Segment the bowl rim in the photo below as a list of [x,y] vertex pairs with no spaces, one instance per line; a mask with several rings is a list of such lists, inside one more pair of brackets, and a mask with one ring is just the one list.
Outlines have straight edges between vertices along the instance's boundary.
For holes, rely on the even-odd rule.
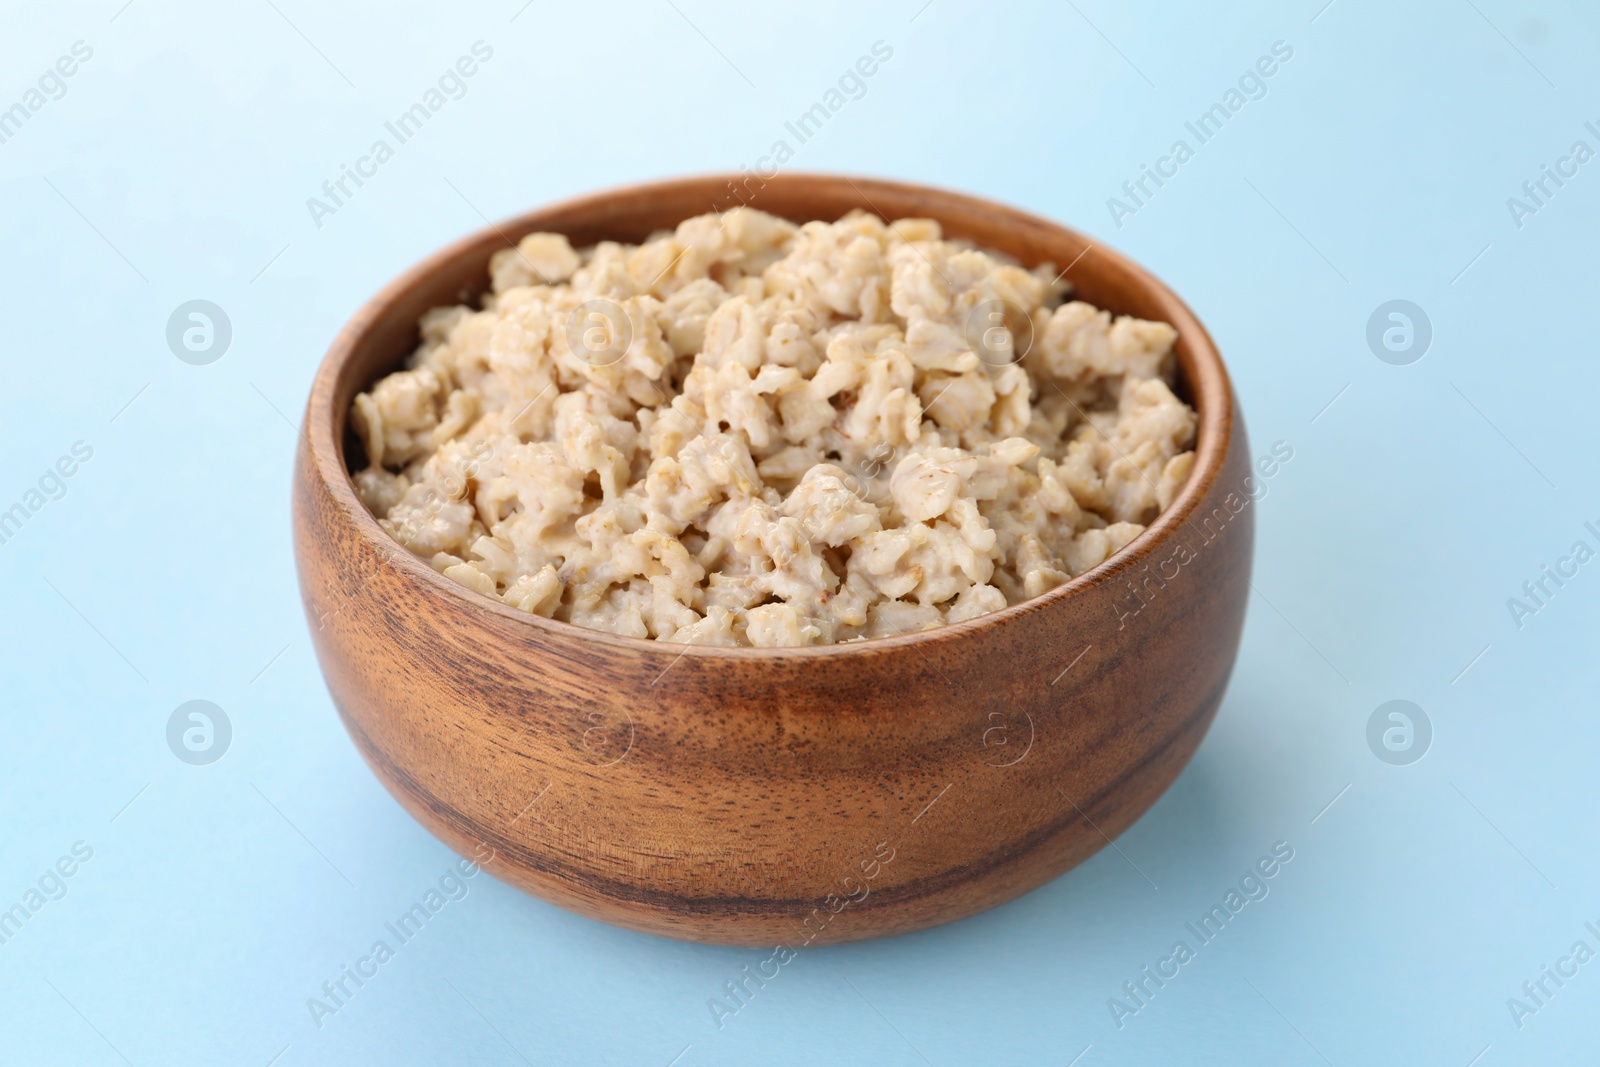
[[338,380],[361,340],[412,287],[495,235],[507,247],[514,245],[507,233],[527,234],[529,221],[549,214],[598,206],[609,200],[698,187],[731,188],[747,175],[711,172],[619,185],[549,203],[476,230],[437,249],[387,283],[345,322],[317,368],[303,414],[300,443],[309,448],[310,465],[340,514],[371,551],[405,575],[471,609],[562,639],[574,639],[636,654],[643,653],[673,658],[783,660],[871,656],[910,647],[920,650],[1014,623],[1108,582],[1145,561],[1189,521],[1220,476],[1232,444],[1236,411],[1231,381],[1214,340],[1187,304],[1152,272],[1126,256],[1072,228],[1020,208],[938,186],[835,172],[795,171],[768,180],[791,184],[846,181],[868,198],[867,190],[934,198],[1062,234],[1086,246],[1078,261],[1094,256],[1106,261],[1171,309],[1167,320],[1189,349],[1191,366],[1182,369],[1198,415],[1194,467],[1176,498],[1137,537],[1095,567],[1039,595],[974,618],[914,632],[819,645],[766,648],[684,644],[616,634],[526,612],[479,593],[448,578],[394,539],[360,500],[345,459],[342,439],[332,432],[339,419],[332,407]]

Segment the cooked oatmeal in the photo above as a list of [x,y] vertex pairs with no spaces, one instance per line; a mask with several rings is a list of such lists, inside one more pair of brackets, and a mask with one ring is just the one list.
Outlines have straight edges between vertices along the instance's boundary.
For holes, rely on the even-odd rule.
[[1096,566],[1131,540],[1174,498],[1193,466],[1196,413],[1172,392],[1174,330],[1167,324],[1111,315],[1074,299],[1049,263],[1032,270],[943,234],[931,219],[884,220],[860,212],[799,226],[752,209],[695,217],[636,246],[609,242],[575,251],[564,236],[539,232],[494,255],[482,308],[438,307],[420,321],[421,344],[405,365],[356,398],[351,415],[369,464],[353,477],[362,500],[400,543],[459,584],[529,612],[627,636],[710,645],[796,646],[887,636],[969,619],[1040,594]]

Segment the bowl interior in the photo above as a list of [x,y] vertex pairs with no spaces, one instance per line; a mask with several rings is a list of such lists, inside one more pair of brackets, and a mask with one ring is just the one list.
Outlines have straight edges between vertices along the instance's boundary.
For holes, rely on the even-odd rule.
[[[831,175],[787,174],[768,179],[747,175],[711,175],[626,187],[560,203],[493,225],[439,251],[399,277],[356,314],[334,342],[317,377],[307,411],[307,436],[332,493],[354,513],[355,524],[387,542],[389,538],[357,498],[349,473],[366,462],[362,447],[347,421],[354,395],[402,363],[418,343],[418,319],[432,307],[460,303],[475,307],[489,286],[489,256],[534,231],[559,232],[579,248],[605,240],[637,242],[695,215],[745,205],[796,221],[833,220],[858,207],[888,219],[927,217],[939,220],[947,237],[966,238],[981,247],[1004,252],[1028,268],[1050,261],[1074,284],[1074,296],[1115,314],[1164,321],[1176,328],[1177,393],[1198,412],[1195,469],[1175,502],[1138,538],[1095,569],[1025,604],[1062,594],[1101,575],[1183,521],[1219,473],[1233,417],[1231,386],[1213,342],[1197,318],[1171,290],[1138,264],[1070,229],[1009,207],[954,192],[882,180]],[[513,610],[447,581],[418,559],[416,570],[452,586],[460,595],[504,611]],[[1014,605],[984,618],[1003,615],[1024,605]],[[565,627],[569,625],[541,619],[537,623]]]

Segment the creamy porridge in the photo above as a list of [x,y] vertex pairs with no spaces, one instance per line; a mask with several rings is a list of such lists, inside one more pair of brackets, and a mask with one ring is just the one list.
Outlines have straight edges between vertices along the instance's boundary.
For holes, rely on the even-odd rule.
[[421,344],[405,366],[357,397],[350,415],[370,465],[353,476],[361,498],[398,542],[462,585],[526,611],[627,636],[711,645],[795,646],[886,636],[966,620],[1043,593],[1106,560],[1171,503],[1193,466],[1196,413],[1172,392],[1174,330],[1166,324],[1113,316],[1074,299],[1048,263],[1034,270],[943,235],[937,222],[911,218],[890,224],[864,213],[798,226],[747,207],[690,219],[638,246],[607,242],[575,251],[564,236],[538,233],[495,255],[483,308],[436,307],[420,323]]

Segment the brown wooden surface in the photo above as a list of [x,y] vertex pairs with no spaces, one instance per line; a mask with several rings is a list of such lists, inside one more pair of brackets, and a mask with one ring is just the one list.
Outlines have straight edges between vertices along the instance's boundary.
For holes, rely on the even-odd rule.
[[692,215],[735,204],[727,175],[686,179],[608,192],[533,212],[471,236],[416,266],[363,307],[334,342],[312,386],[293,482],[294,539],[302,592],[319,661],[346,728],[381,781],[424,826],[463,855],[494,851],[485,869],[532,894],[591,917],[666,936],[744,945],[827,943],[897,934],[971,915],[1039,886],[1099,850],[1158,799],[1197,748],[1224,694],[1243,624],[1253,539],[1253,505],[1243,505],[1251,459],[1227,376],[1207,332],[1179,299],[1139,266],[1069,230],[1012,209],[954,193],[861,178],[788,174],[739,191],[750,205],[802,222],[862,207],[887,217],[934,216],[947,230],[1023,261],[1069,264],[1079,297],[1114,311],[1167,321],[1177,327],[1182,393],[1200,412],[1197,468],[1178,501],[1137,540],[1102,566],[1041,597],[961,625],[864,643],[784,650],[689,648],[609,635],[525,614],[454,584],[392,542],[357,499],[345,468],[346,418],[352,396],[411,352],[419,316],[431,306],[474,298],[486,288],[488,255],[531,230],[563,231],[579,246],[604,238],[637,240]]

